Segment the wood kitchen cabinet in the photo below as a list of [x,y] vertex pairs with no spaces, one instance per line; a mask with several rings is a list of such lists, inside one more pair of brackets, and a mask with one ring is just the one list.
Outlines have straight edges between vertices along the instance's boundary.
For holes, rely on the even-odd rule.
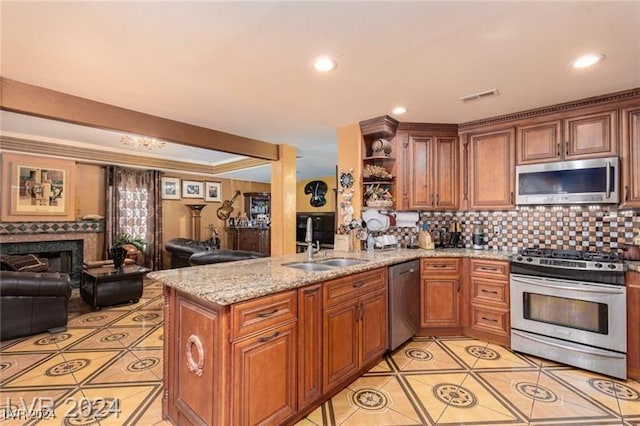
[[630,271],[626,273],[625,279],[627,294],[627,371],[629,377],[637,380],[640,379],[640,329],[638,326],[640,323],[640,272]]
[[621,141],[622,147],[622,170],[621,203],[623,207],[632,208],[640,207],[640,106],[622,109],[622,137]]
[[388,320],[387,315],[388,309],[387,304],[388,296],[386,267],[326,282],[323,286],[323,392],[328,392],[377,360],[387,349]]
[[322,289],[322,284],[316,284],[299,289],[298,299],[299,317],[298,325],[299,329],[298,350],[298,409],[301,410],[322,396],[322,342],[323,336]]
[[232,396],[231,424],[247,425],[264,424],[277,424],[296,413],[297,409],[297,356],[297,290],[292,290],[240,303],[231,306],[231,346]]
[[409,185],[405,185],[409,189],[408,205],[409,209],[442,210],[455,210],[459,207],[458,190],[458,137],[422,136],[409,134]]
[[461,295],[461,259],[455,258],[428,258],[421,260],[421,286],[420,290],[421,308],[421,328],[444,334],[459,334],[461,330],[460,305],[462,300]]
[[617,120],[618,115],[616,109],[607,109],[603,111],[596,111],[592,109],[587,111],[581,110],[563,114],[547,120],[540,119],[533,123],[524,123],[517,126],[517,164],[541,163],[555,161],[583,159],[613,156],[618,155]]
[[478,259],[464,259],[469,271],[465,274],[468,278],[465,282],[465,310],[468,317],[464,322],[465,334],[477,338],[508,346],[510,342],[510,309],[509,286],[509,262],[501,261]]
[[515,153],[514,144],[515,128],[510,128],[487,131],[478,131],[464,135],[465,151],[468,157],[464,159],[468,164],[468,169],[463,169],[464,173],[468,173],[463,180],[467,186],[463,188],[464,196],[468,198],[468,207],[473,210],[484,209],[510,209],[514,207],[515,163]]

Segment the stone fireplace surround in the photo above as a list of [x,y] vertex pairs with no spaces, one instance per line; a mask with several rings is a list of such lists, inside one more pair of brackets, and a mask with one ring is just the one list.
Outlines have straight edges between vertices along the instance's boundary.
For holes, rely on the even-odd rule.
[[49,221],[47,222],[4,222],[0,224],[0,253],[7,254],[46,253],[63,252],[70,252],[71,263],[69,272],[71,278],[72,286],[77,287],[80,281],[83,261],[91,261],[99,259],[98,234],[104,232],[104,221],[87,221],[59,222]]

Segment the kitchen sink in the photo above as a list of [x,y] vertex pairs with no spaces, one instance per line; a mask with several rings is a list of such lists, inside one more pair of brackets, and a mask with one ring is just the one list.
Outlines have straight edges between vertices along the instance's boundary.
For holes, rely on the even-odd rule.
[[318,263],[310,262],[294,262],[290,263],[282,264],[282,266],[298,269],[308,272],[325,271],[329,271],[333,269],[333,266]]
[[294,262],[282,264],[284,266],[301,270],[308,272],[325,271],[329,271],[339,267],[346,267],[360,264],[368,262],[367,260],[363,260],[350,258],[330,258],[330,259],[307,262]]
[[349,258],[335,258],[321,261],[318,262],[323,265],[328,265],[338,267],[344,267],[362,264],[369,262],[366,260],[357,259]]

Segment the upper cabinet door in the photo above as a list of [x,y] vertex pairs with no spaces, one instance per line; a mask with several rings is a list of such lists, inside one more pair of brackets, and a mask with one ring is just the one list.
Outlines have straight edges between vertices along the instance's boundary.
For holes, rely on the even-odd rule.
[[436,139],[434,160],[435,167],[434,171],[435,177],[435,210],[454,210],[459,208],[459,201],[458,192],[459,188],[458,181],[458,137],[439,137]]
[[511,128],[483,133],[469,134],[469,196],[471,209],[508,209],[514,207],[514,181],[515,159],[514,146],[515,128]]
[[611,110],[602,112],[571,117],[563,120],[564,134],[564,159],[578,159],[614,156],[618,154],[617,131],[617,111]]
[[557,161],[562,158],[561,125],[561,120],[555,120],[547,122],[525,125],[521,125],[517,127],[517,164],[539,163],[546,162]]
[[622,207],[640,207],[640,107],[622,109],[622,171],[623,175],[622,196]]
[[432,158],[434,138],[427,136],[410,136],[409,145],[410,170],[409,199],[409,209],[423,208],[430,209],[434,208],[435,190],[433,183],[433,174],[432,170],[434,162]]

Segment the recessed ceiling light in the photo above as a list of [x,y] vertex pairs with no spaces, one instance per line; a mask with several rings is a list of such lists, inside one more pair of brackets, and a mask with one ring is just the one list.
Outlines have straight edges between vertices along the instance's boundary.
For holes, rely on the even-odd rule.
[[604,54],[588,54],[582,56],[570,63],[575,68],[583,68],[591,66],[596,64],[604,59]]
[[393,107],[392,113],[396,115],[400,115],[405,113],[408,111],[407,108],[406,108],[402,106],[398,106],[394,108]]
[[329,57],[325,56],[322,56],[317,58],[314,61],[314,67],[317,71],[322,72],[327,72],[332,70],[336,68],[338,63]]

